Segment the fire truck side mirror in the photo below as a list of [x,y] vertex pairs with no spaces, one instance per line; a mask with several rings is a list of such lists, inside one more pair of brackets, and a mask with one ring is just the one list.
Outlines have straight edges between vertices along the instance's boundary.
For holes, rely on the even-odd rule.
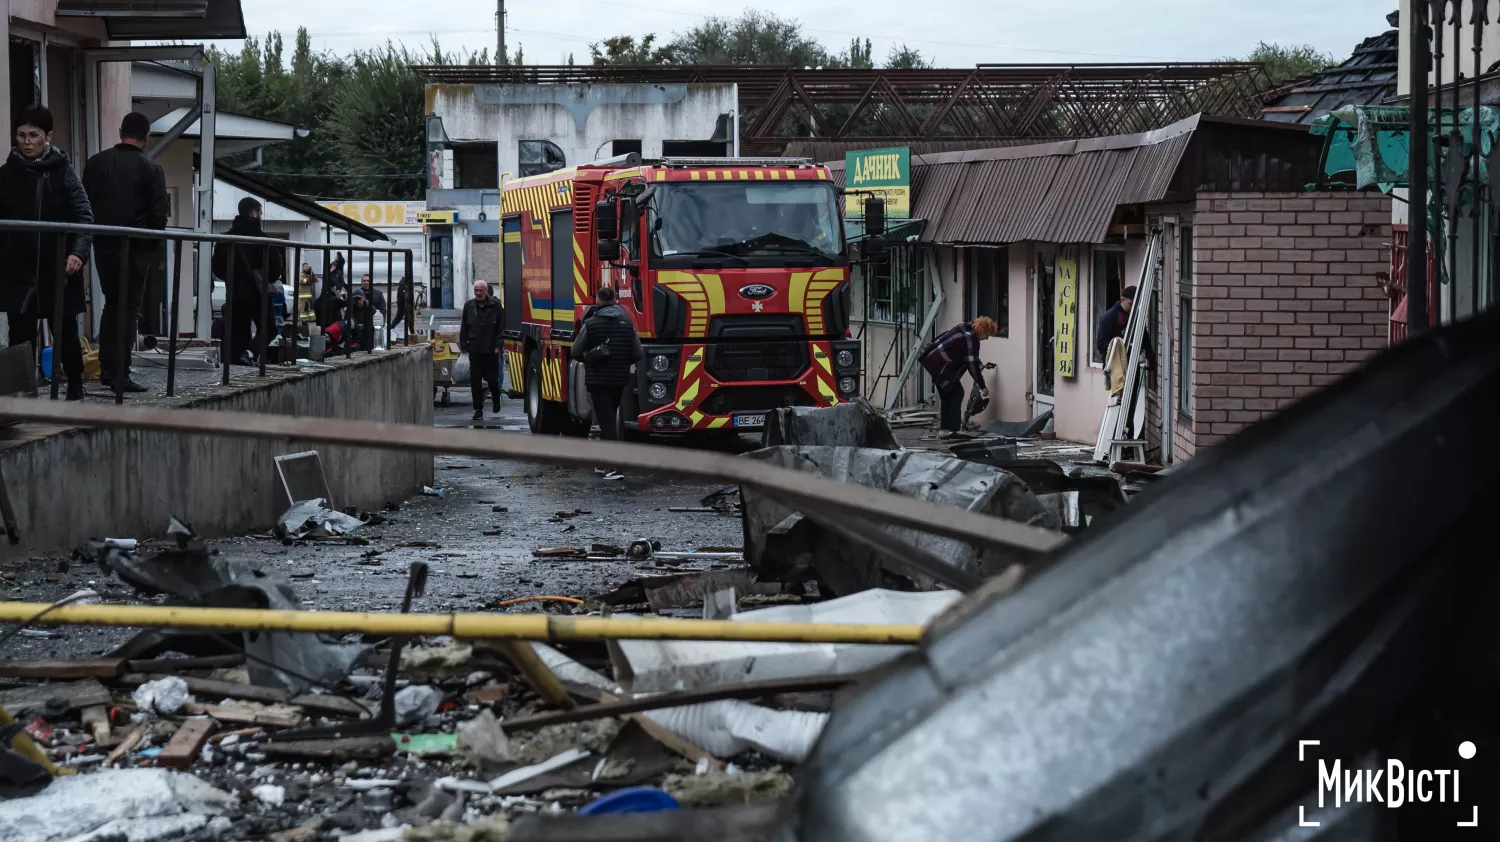
[[600,241],[609,240],[617,240],[619,236],[619,230],[617,204],[613,199],[605,199],[595,204],[595,224],[597,237]]
[[616,240],[606,240],[600,239],[597,244],[597,248],[598,260],[602,262],[611,263],[619,261],[621,256],[621,250],[620,243]]

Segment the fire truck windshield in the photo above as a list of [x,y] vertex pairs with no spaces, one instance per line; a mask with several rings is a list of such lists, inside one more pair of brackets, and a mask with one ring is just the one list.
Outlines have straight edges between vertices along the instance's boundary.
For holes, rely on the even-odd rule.
[[837,260],[843,252],[842,231],[835,189],[828,182],[698,182],[657,184],[652,201],[652,255],[665,260],[677,256],[699,259],[730,258],[741,265],[755,259],[781,260],[792,254],[822,262]]

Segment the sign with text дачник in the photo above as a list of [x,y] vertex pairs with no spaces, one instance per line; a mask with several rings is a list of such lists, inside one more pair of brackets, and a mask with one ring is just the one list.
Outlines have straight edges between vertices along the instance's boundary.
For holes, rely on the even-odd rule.
[[908,219],[911,211],[910,158],[910,147],[848,151],[845,162],[845,218],[863,218],[863,202],[872,196],[885,199],[885,211],[887,219]]

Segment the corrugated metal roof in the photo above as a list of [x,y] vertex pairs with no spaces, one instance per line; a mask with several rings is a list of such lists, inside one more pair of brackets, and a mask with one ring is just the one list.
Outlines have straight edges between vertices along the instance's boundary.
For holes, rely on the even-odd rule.
[[[912,156],[913,216],[928,220],[922,241],[955,244],[1001,244],[1027,240],[1054,242],[1103,242],[1117,205],[1161,200],[1166,194],[1200,119],[1195,117],[1156,131],[1134,135]],[[837,179],[842,179],[841,164],[829,164]]]
[[1276,91],[1268,92],[1263,98],[1263,118],[1272,121],[1310,125],[1322,116],[1343,105],[1378,105],[1397,93],[1399,31],[1391,30],[1381,35],[1368,38],[1356,48],[1350,58],[1338,65],[1323,71],[1312,79],[1299,81]]

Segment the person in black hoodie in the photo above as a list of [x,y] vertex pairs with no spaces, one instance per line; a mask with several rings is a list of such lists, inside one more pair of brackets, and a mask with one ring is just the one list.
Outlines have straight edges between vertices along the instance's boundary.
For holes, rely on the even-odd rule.
[[[271,329],[259,336],[263,313],[268,326],[271,322],[269,315],[271,285],[285,278],[285,250],[281,247],[220,243],[213,248],[212,265],[214,275],[228,284],[230,261],[235,260],[233,290],[226,290],[226,295],[233,295],[230,305],[232,322],[226,326],[231,361],[249,365],[251,352],[262,353],[270,337]],[[247,196],[239,201],[238,212],[228,233],[241,236],[264,237],[261,222],[262,207],[259,201]],[[257,334],[252,345],[252,329]]]
[[[89,158],[82,178],[98,224],[158,230],[165,230],[170,210],[163,169],[144,152],[150,132],[150,121],[143,113],[131,112],[121,121],[120,143]],[[110,386],[113,378],[123,371],[124,391],[137,393],[149,391],[129,377],[129,357],[116,361],[120,351],[120,308],[125,307],[125,335],[132,338],[138,330],[144,295],[151,271],[161,260],[163,240],[134,239],[129,242],[128,266],[121,268],[125,239],[118,237],[100,236],[94,242],[95,261],[104,298],[99,334],[102,385]]]
[[318,327],[325,330],[331,325],[343,320],[346,303],[339,287],[329,283],[324,283],[320,294],[314,303],[314,319]]
[[[88,235],[40,234],[9,232],[0,235],[0,308],[7,314],[10,346],[37,341],[38,319],[47,318],[67,381],[67,400],[81,399],[83,364],[76,317],[84,311],[84,269],[89,259],[91,244]],[[15,134],[16,146],[0,170],[0,219],[92,224],[93,218],[88,196],[64,152],[51,145],[54,118],[46,107],[31,107],[20,115]],[[60,269],[65,274],[60,324],[57,319],[56,286]]]
[[474,408],[473,421],[483,421],[485,383],[489,384],[493,394],[493,411],[498,414],[501,409],[500,368],[499,359],[502,341],[503,310],[500,304],[490,293],[487,282],[476,281],[473,288],[473,296],[464,306],[460,332],[460,349],[469,356],[471,390]]
[[[570,356],[585,365],[587,388],[593,408],[594,417],[601,429],[601,439],[620,440],[619,409],[624,390],[630,380],[633,365],[643,359],[644,354],[638,334],[630,318],[618,304],[614,289],[602,286],[596,293],[597,306],[585,321],[571,348]],[[607,474],[611,478],[617,478],[619,474]]]

